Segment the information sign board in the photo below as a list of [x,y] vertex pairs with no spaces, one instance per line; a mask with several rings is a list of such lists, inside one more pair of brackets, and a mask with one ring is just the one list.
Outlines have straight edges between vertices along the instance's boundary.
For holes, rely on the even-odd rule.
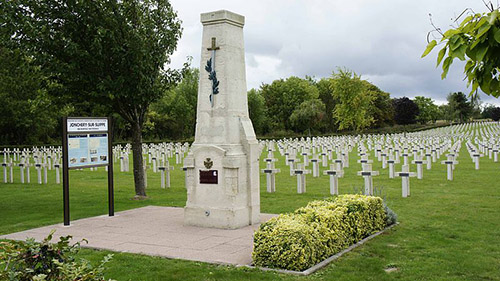
[[68,160],[69,168],[79,168],[91,165],[93,166],[98,165],[104,165],[108,164],[108,133],[100,133],[98,134],[68,134]]
[[102,166],[107,166],[108,176],[108,198],[109,216],[114,216],[114,200],[113,177],[113,161],[109,160],[113,158],[112,153],[112,145],[111,118],[105,118],[67,117],[63,117],[63,135],[62,139],[63,147],[63,201],[64,225],[68,226],[70,224],[69,193],[69,170],[73,169],[88,168]]

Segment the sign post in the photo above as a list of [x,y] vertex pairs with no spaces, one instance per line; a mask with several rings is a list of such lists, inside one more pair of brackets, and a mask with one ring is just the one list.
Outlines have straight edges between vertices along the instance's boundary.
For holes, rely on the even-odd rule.
[[62,141],[63,153],[63,194],[64,226],[70,225],[69,192],[69,170],[94,167],[108,166],[108,194],[109,216],[114,216],[114,200],[113,177],[112,144],[111,118],[107,117],[101,118],[63,117],[63,137]]

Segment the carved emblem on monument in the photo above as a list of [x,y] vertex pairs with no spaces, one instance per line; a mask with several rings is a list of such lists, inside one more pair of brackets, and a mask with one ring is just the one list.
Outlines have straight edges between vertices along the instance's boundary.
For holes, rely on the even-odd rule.
[[213,160],[212,162],[211,158],[206,158],[205,162],[204,160],[204,165],[206,169],[210,169],[213,165]]

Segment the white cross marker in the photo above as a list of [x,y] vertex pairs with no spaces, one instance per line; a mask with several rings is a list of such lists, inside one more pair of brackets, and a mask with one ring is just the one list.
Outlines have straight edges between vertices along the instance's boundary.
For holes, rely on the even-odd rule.
[[404,165],[402,166],[402,170],[401,172],[397,172],[397,176],[398,176],[402,178],[402,197],[405,198],[409,196],[410,196],[410,177],[414,177],[415,175],[415,173],[411,172],[409,172],[409,165]]
[[324,171],[324,174],[330,176],[330,194],[333,195],[337,195],[339,194],[338,189],[338,177],[342,175],[343,173],[343,171],[339,171],[331,169],[331,170]]
[[307,170],[303,168],[301,164],[299,164],[297,168],[297,169],[294,170],[294,173],[297,177],[297,193],[301,194],[306,192],[306,179],[305,175],[310,173],[310,170]]
[[265,174],[266,174],[266,182],[267,192],[272,193],[276,191],[275,184],[275,174],[280,172],[280,169],[268,168],[266,169],[262,169],[261,172]]
[[380,172],[376,171],[372,171],[372,167],[371,164],[361,164],[363,165],[363,169],[362,171],[358,171],[357,175],[363,177],[364,179],[365,191],[365,195],[373,195],[373,176],[378,176]]

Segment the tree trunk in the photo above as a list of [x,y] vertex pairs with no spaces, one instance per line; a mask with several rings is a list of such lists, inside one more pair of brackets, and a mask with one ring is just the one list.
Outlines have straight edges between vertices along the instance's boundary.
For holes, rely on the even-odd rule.
[[135,188],[136,196],[142,197],[146,197],[145,182],[145,175],[143,167],[142,142],[142,126],[136,121],[132,126],[132,141],[133,163],[133,167]]

